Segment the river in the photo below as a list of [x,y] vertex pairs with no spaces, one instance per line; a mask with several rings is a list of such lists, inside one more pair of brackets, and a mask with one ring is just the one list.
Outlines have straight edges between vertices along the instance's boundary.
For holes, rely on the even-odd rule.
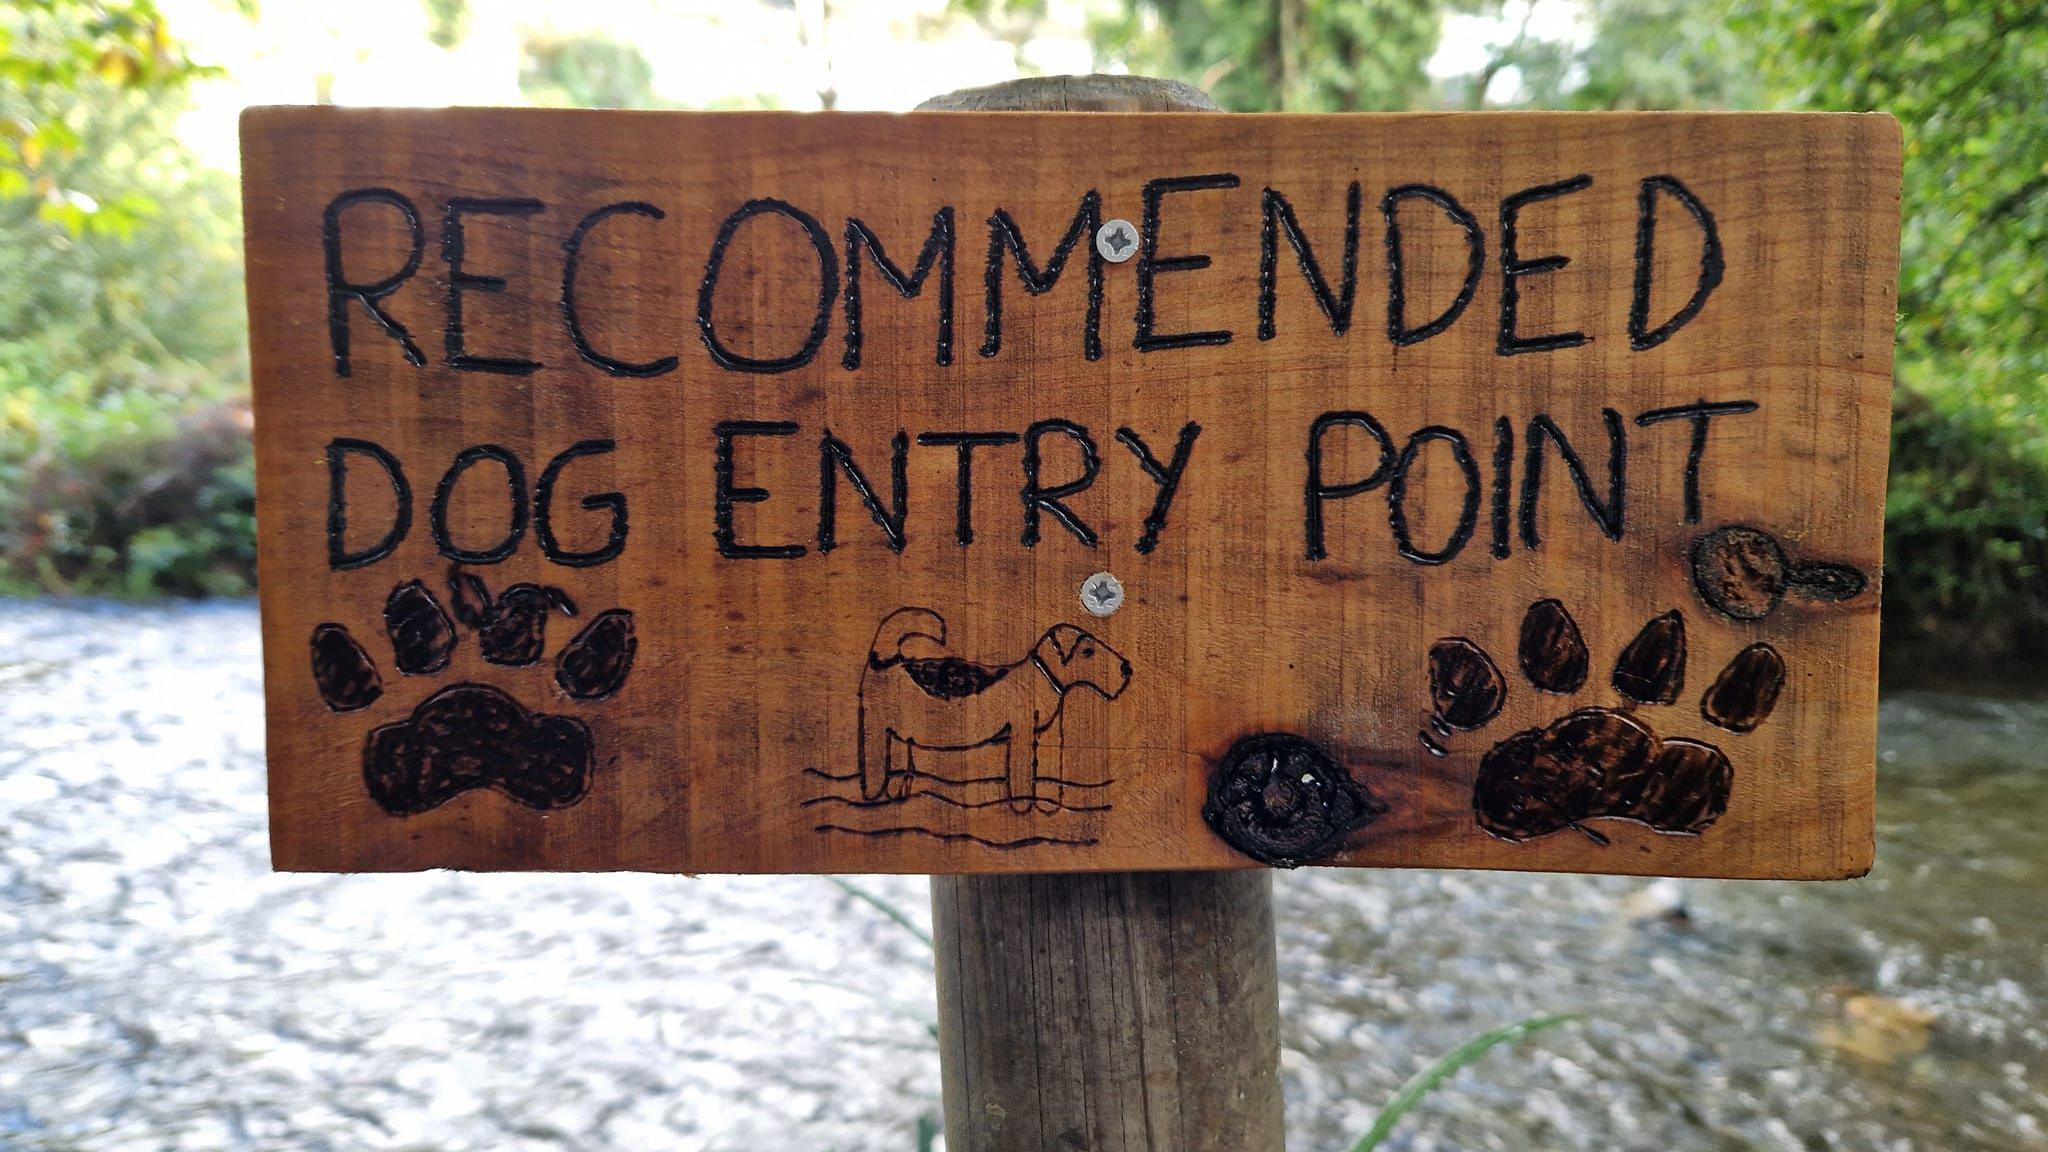
[[[917,938],[824,878],[424,875],[323,877],[268,873],[257,623],[249,604],[140,608],[8,602],[0,640],[0,1150],[322,1149],[911,1152],[939,1097],[929,954]],[[1817,1152],[2032,1152],[2048,1145],[2048,702],[1901,693],[1882,707],[1878,867],[1862,882],[1820,885],[1458,873],[1307,870],[1277,877],[1290,1147],[1344,1150],[1405,1076],[1477,1031],[1537,1015],[1572,1011],[1585,1018],[1469,1067],[1403,1123],[1390,1147],[1407,1152]],[[923,880],[871,877],[857,883],[926,923]]]

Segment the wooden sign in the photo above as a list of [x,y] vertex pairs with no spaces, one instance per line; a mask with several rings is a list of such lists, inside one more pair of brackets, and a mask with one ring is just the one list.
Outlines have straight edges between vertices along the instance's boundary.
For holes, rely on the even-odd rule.
[[1328,864],[1814,878],[1860,875],[1872,862],[1878,595],[1899,219],[1900,131],[1889,117],[1696,115],[1138,116],[1061,114],[829,115],[260,109],[243,120],[274,855],[280,869],[637,869],[686,872],[1073,871]]

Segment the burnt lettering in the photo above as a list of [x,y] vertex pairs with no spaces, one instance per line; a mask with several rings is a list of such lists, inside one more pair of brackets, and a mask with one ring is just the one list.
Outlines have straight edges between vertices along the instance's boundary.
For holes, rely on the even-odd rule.
[[[1383,484],[1394,467],[1395,453],[1392,441],[1384,427],[1370,414],[1360,411],[1338,411],[1321,414],[1312,424],[1308,436],[1305,493],[1305,528],[1307,559],[1314,561],[1327,557],[1323,505],[1327,501],[1356,496]],[[1368,475],[1357,480],[1331,484],[1324,480],[1324,438],[1332,428],[1354,427],[1363,429],[1373,438],[1379,449],[1379,462]]]
[[[390,188],[364,188],[341,193],[328,204],[323,214],[323,242],[328,300],[328,319],[336,376],[347,377],[351,375],[349,301],[359,302],[384,332],[399,343],[407,361],[415,367],[425,366],[426,358],[403,324],[390,314],[379,301],[392,294],[417,272],[424,252],[425,235],[418,210],[411,200]],[[398,209],[409,228],[409,254],[399,271],[365,284],[349,280],[343,265],[342,215],[350,206],[379,203]]]
[[1538,528],[1546,441],[1555,445],[1582,503],[1608,539],[1621,540],[1624,530],[1627,446],[1625,425],[1619,413],[1612,409],[1601,410],[1609,437],[1608,494],[1604,501],[1595,490],[1587,466],[1563,431],[1548,414],[1538,414],[1529,424],[1519,516],[1524,548],[1536,550],[1542,542]]
[[517,376],[531,375],[542,365],[529,359],[480,355],[469,352],[466,345],[464,299],[466,293],[503,294],[508,282],[502,277],[474,273],[466,270],[467,239],[464,215],[525,216],[541,214],[546,208],[538,199],[487,199],[453,198],[446,203],[443,231],[443,255],[448,271],[448,293],[446,309],[445,346],[449,364],[454,370]]
[[713,427],[716,445],[714,503],[715,539],[721,556],[730,559],[792,559],[803,556],[806,550],[802,544],[758,545],[738,542],[735,521],[735,508],[737,504],[766,502],[771,494],[767,489],[736,484],[736,440],[742,437],[793,437],[799,430],[797,423],[741,420],[721,421]]
[[[410,485],[397,458],[382,446],[366,440],[336,437],[325,449],[330,483],[326,522],[328,564],[332,570],[343,571],[367,567],[389,556],[410,531],[412,513],[412,498]],[[347,485],[348,459],[352,455],[372,460],[383,473],[392,490],[394,505],[393,521],[383,537],[370,547],[353,552],[347,549],[347,536],[349,527]]]
[[1088,300],[1083,342],[1085,359],[1093,361],[1101,359],[1100,319],[1103,299],[1103,263],[1091,240],[1101,223],[1101,195],[1093,189],[1084,194],[1072,222],[1042,269],[1033,262],[1020,227],[1007,211],[998,207],[989,219],[990,240],[985,271],[985,336],[979,353],[987,359],[999,355],[1002,339],[1002,306],[1004,250],[1014,254],[1018,278],[1030,295],[1045,295],[1055,287],[1077,243],[1085,249],[1088,286]]
[[628,201],[608,205],[594,211],[580,221],[565,244],[561,307],[565,325],[572,344],[581,358],[610,375],[641,378],[665,375],[678,367],[678,358],[672,355],[642,362],[626,361],[597,351],[588,338],[577,303],[576,289],[583,244],[597,227],[612,217],[624,215],[640,216],[657,221],[664,219],[664,213],[659,208],[644,202]]
[[[441,554],[460,563],[476,565],[495,564],[511,556],[524,536],[528,525],[525,473],[518,459],[511,451],[493,443],[463,448],[440,481],[430,511],[430,526],[435,543]],[[462,476],[472,467],[486,460],[495,462],[504,470],[508,489],[509,523],[505,534],[496,545],[485,549],[464,549],[454,542],[448,521],[449,505]]]
[[818,552],[827,553],[836,547],[837,478],[843,471],[876,524],[884,531],[890,550],[900,553],[906,547],[908,433],[899,430],[892,441],[892,502],[889,508],[884,507],[869,481],[856,462],[850,447],[826,428],[821,444],[820,468],[819,524],[817,535]]
[[1202,430],[1199,424],[1190,421],[1181,431],[1171,462],[1162,466],[1139,434],[1127,427],[1119,427],[1115,437],[1136,456],[1141,467],[1160,489],[1153,506],[1144,523],[1144,531],[1134,548],[1141,554],[1150,554],[1157,546],[1158,540],[1166,525],[1168,514],[1190,457],[1195,440]]
[[844,352],[841,366],[850,372],[860,366],[863,347],[861,273],[863,247],[872,256],[878,274],[905,299],[918,297],[935,266],[939,271],[937,332],[935,362],[942,367],[952,364],[953,342],[955,247],[954,209],[948,205],[934,214],[932,229],[909,275],[888,257],[881,242],[867,224],[856,218],[848,218],[845,236]]
[[[697,317],[701,338],[715,363],[726,370],[762,374],[782,373],[806,366],[815,358],[828,334],[832,308],[838,292],[838,263],[830,240],[818,220],[789,203],[775,198],[758,198],[745,203],[726,218],[715,239],[699,289]],[[801,347],[781,357],[752,357],[732,351],[718,338],[714,316],[716,289],[730,245],[746,221],[763,215],[780,215],[799,225],[815,251],[818,267],[818,291],[813,322]]]
[[[1448,329],[1459,318],[1475,296],[1485,265],[1485,241],[1476,218],[1447,192],[1426,184],[1406,184],[1390,190],[1380,204],[1385,221],[1385,245],[1389,286],[1387,331],[1390,341],[1398,347],[1422,342]],[[1468,268],[1456,299],[1438,317],[1420,325],[1407,326],[1403,247],[1399,210],[1403,200],[1420,199],[1437,206],[1462,230],[1468,253]]]
[[1510,504],[1514,450],[1514,434],[1512,421],[1505,416],[1496,418],[1494,426],[1495,438],[1491,500],[1491,553],[1497,559],[1506,559],[1511,555],[1512,547],[1510,536]]
[[1523,260],[1518,249],[1518,225],[1520,212],[1529,205],[1563,197],[1592,187],[1592,176],[1583,174],[1567,180],[1530,188],[1503,198],[1500,216],[1502,237],[1501,243],[1502,291],[1497,351],[1502,356],[1567,349],[1584,345],[1590,338],[1576,331],[1525,337],[1517,330],[1522,279],[1560,270],[1570,263],[1569,256],[1553,255]]
[[1137,313],[1134,347],[1140,352],[1229,344],[1233,333],[1221,330],[1156,334],[1156,278],[1159,273],[1195,271],[1209,267],[1212,258],[1205,254],[1162,256],[1158,253],[1163,200],[1168,194],[1237,188],[1240,179],[1229,173],[1152,180],[1143,189],[1142,237],[1136,272]]
[[627,502],[623,493],[612,491],[584,496],[579,505],[587,511],[608,511],[611,515],[606,541],[596,548],[585,551],[571,551],[562,546],[553,528],[553,504],[556,487],[563,472],[569,464],[578,459],[608,454],[615,450],[615,442],[609,439],[592,439],[578,442],[554,457],[543,470],[536,490],[534,516],[537,539],[544,556],[553,563],[571,567],[593,567],[612,561],[624,551],[628,533]]
[[[1049,419],[1033,423],[1025,432],[1023,463],[1025,482],[1020,494],[1024,507],[1024,524],[1020,542],[1026,547],[1035,547],[1040,537],[1040,512],[1049,513],[1087,547],[1093,549],[1099,544],[1096,533],[1062,502],[1092,486],[1100,469],[1101,463],[1095,442],[1084,427],[1064,419]],[[1044,436],[1055,432],[1074,441],[1080,451],[1083,469],[1076,479],[1049,486],[1044,485],[1041,478],[1042,460],[1041,442]]]
[[1328,321],[1334,334],[1341,336],[1348,332],[1352,318],[1358,279],[1359,234],[1362,193],[1360,184],[1353,180],[1347,190],[1346,223],[1339,290],[1333,292],[1314,253],[1312,243],[1302,229],[1291,203],[1279,192],[1267,187],[1262,196],[1261,261],[1259,279],[1259,340],[1266,341],[1277,337],[1278,238],[1284,232],[1316,304]]
[[1005,432],[948,432],[944,433],[922,433],[916,438],[919,446],[954,446],[957,450],[957,465],[956,540],[963,546],[972,544],[975,539],[972,520],[973,450],[978,447],[1012,444],[1021,440],[1017,434]]
[[[1478,465],[1464,436],[1455,430],[1440,425],[1420,429],[1410,437],[1400,455],[1388,484],[1389,519],[1397,549],[1403,557],[1419,564],[1436,565],[1448,562],[1463,548],[1475,531],[1481,498],[1482,483]],[[1412,539],[1406,509],[1409,475],[1424,446],[1433,440],[1448,443],[1466,482],[1466,490],[1458,521],[1446,544],[1436,552],[1419,548]]]
[[1686,523],[1698,523],[1702,520],[1701,471],[1709,437],[1709,423],[1716,417],[1749,413],[1758,410],[1759,405],[1751,400],[1711,403],[1703,399],[1697,403],[1653,410],[1638,415],[1635,422],[1638,426],[1647,427],[1670,420],[1688,420],[1693,426],[1684,477],[1684,519]]
[[[1678,180],[1665,174],[1647,178],[1641,181],[1633,292],[1628,325],[1631,347],[1639,352],[1663,344],[1700,313],[1707,299],[1724,277],[1725,261],[1716,224],[1705,204]],[[1702,233],[1702,252],[1696,285],[1686,304],[1655,329],[1647,327],[1657,230],[1656,207],[1660,193],[1677,200],[1687,210]]]

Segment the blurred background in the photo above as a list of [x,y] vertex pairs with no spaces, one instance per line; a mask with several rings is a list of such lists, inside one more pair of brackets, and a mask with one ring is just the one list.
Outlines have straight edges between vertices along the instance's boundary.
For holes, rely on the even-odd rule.
[[929,95],[1026,74],[1124,70],[1189,80],[1232,110],[1799,108],[1890,111],[1904,123],[1907,157],[1897,410],[1885,591],[1887,647],[1965,654],[1964,672],[2048,643],[2048,114],[2048,12],[2034,0],[793,0],[263,0],[9,0],[0,17],[0,588],[23,594],[246,595],[253,581],[251,477],[235,184],[237,112],[252,102],[905,110]]
[[626,877],[280,877],[267,874],[254,592],[253,500],[236,174],[235,115],[252,102],[904,110],[936,92],[1039,73],[1130,72],[1186,79],[1234,110],[1804,108],[1890,111],[1906,132],[1904,259],[1886,558],[1880,865],[1869,880],[1839,887],[1422,873],[1288,875],[1280,879],[1286,1085],[1294,1147],[1346,1149],[1403,1079],[1478,1030],[1556,1012],[1586,1017],[1468,1068],[1389,1137],[1388,1149],[2006,1152],[2048,1148],[2048,1011],[2048,777],[2048,7],[2034,0],[620,0],[0,0],[0,594],[0,862],[0,1149],[904,1149],[936,1147],[938,1085],[923,881]]

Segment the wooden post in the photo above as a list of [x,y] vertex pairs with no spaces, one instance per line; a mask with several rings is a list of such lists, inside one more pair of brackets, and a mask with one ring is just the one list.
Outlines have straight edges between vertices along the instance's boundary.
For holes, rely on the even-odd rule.
[[1191,1152],[1279,1152],[1283,1147],[1282,1101],[1278,1074],[1278,985],[1269,872],[938,876],[932,882],[946,1147],[967,1152],[1118,1149]]
[[[1280,1152],[1285,1142],[1278,1070],[1278,980],[1269,872],[934,876],[932,887],[946,1137],[951,1152],[1124,1149],[1160,1152]],[[1177,82],[1138,77],[1038,77],[935,97],[921,111],[1218,111],[1204,93]]]

